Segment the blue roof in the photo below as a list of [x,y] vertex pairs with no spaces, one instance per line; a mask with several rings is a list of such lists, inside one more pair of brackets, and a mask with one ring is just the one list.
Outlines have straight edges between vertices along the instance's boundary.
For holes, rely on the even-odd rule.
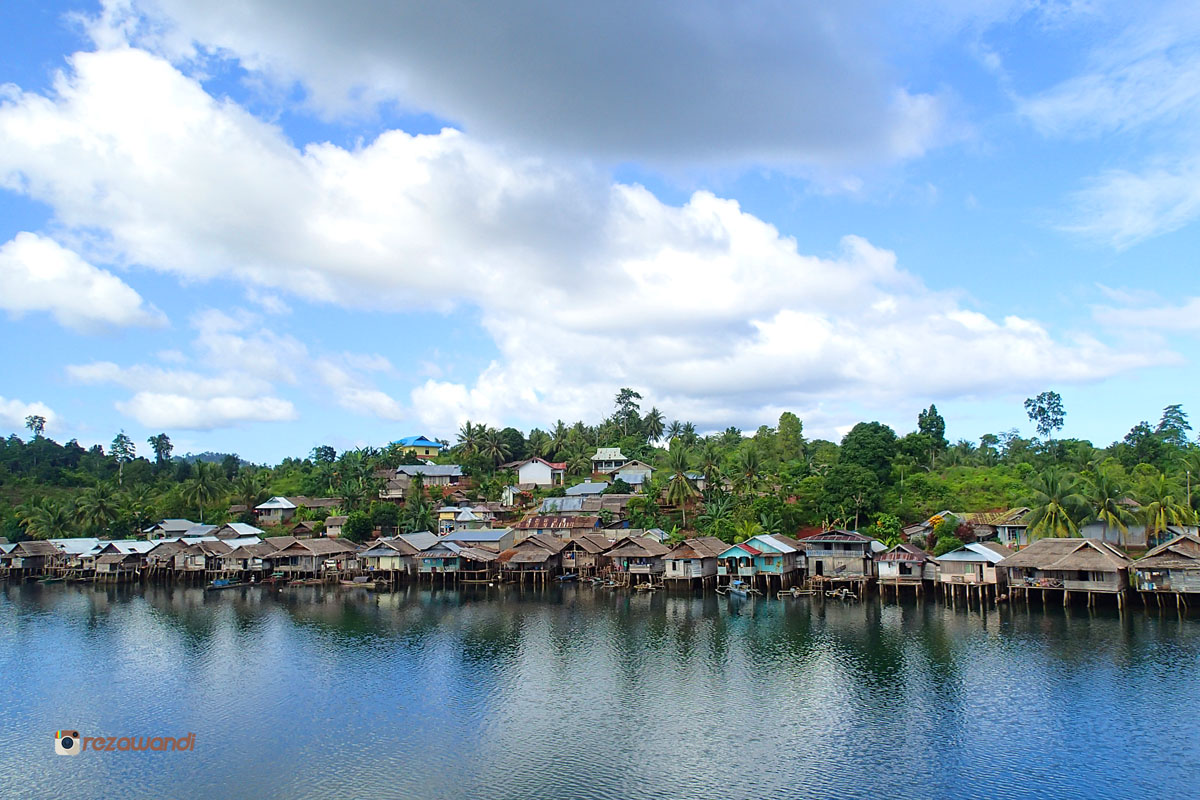
[[402,438],[394,443],[403,446],[414,446],[442,448],[441,443],[433,441],[422,435],[418,436],[411,436]]
[[510,533],[510,529],[479,529],[475,530],[465,530],[453,532],[441,537],[441,542],[447,543],[459,541],[482,542],[489,541],[494,542],[498,542],[508,534]]
[[600,494],[610,485],[606,482],[602,481],[596,482],[585,482],[568,488],[564,491],[567,496],[586,495],[593,495]]

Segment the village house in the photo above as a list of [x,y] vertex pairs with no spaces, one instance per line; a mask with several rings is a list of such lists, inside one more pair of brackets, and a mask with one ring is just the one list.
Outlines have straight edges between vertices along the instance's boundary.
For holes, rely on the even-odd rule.
[[324,536],[336,538],[342,535],[342,528],[348,519],[348,515],[336,515],[327,517],[325,521],[324,532]]
[[564,573],[574,573],[582,577],[593,576],[607,571],[611,564],[606,554],[616,543],[601,533],[582,534],[568,541],[560,554]]
[[297,506],[286,497],[274,496],[255,507],[255,518],[260,524],[268,526],[277,526],[289,521],[295,516]]
[[439,455],[444,446],[439,442],[422,435],[405,437],[392,444],[399,452],[410,454],[423,458],[430,458]]
[[554,536],[545,534],[536,534],[523,540],[501,553],[499,557],[502,573],[519,582],[525,581],[545,583],[548,579],[562,572],[562,562],[561,553],[566,546],[566,542]]
[[214,538],[195,541],[178,550],[174,555],[172,569],[176,576],[196,580],[204,578],[209,573],[219,573],[221,568],[220,558],[234,549],[226,543]]
[[357,569],[357,548],[353,543],[341,538],[296,538],[287,546],[272,553],[263,555],[263,564],[265,569],[293,576],[317,577],[327,572],[340,573]]
[[[1007,577],[1004,571],[997,569],[997,565],[1006,558],[1013,555],[1013,551],[996,541],[969,543],[938,558],[939,581],[950,588],[943,591],[955,592],[957,586],[976,587],[981,597],[986,597],[989,592],[994,599],[1007,583]],[[963,592],[969,596],[971,588],[964,588]]]
[[540,534],[551,534],[563,539],[573,538],[586,533],[595,533],[600,527],[600,518],[595,516],[569,515],[556,514],[552,515],[538,515],[530,517],[517,523],[516,527],[519,532],[519,539]]
[[517,539],[517,532],[512,528],[480,528],[454,531],[442,537],[443,541],[453,542],[462,547],[468,547],[488,550],[497,553],[512,547]]
[[146,539],[150,540],[182,536],[190,530],[197,527],[199,523],[183,518],[174,518],[163,520],[143,530],[143,534]]
[[400,576],[412,577],[418,573],[416,559],[417,554],[434,546],[439,541],[437,536],[430,532],[425,531],[399,535],[395,537],[381,538],[375,541],[369,549],[359,554],[360,561],[368,572],[379,572],[386,573],[394,579]]
[[1143,599],[1152,595],[1161,606],[1162,595],[1173,595],[1178,606],[1187,606],[1186,595],[1200,593],[1200,536],[1194,533],[1180,534],[1167,542],[1152,549],[1134,563],[1132,580],[1135,589],[1143,593]]
[[1043,538],[1035,541],[1023,549],[999,562],[997,567],[1005,572],[1010,591],[1027,599],[1033,590],[1045,599],[1047,591],[1061,590],[1064,606],[1069,602],[1071,592],[1086,593],[1089,606],[1093,603],[1093,595],[1097,593],[1116,596],[1118,605],[1123,605],[1124,594],[1129,585],[1129,570],[1133,563],[1126,555],[1111,544],[1090,539],[1074,538]]
[[55,565],[60,556],[60,550],[48,541],[38,540],[16,542],[0,559],[8,574],[15,577],[24,577],[43,574]]
[[444,465],[423,464],[419,465],[400,465],[393,471],[383,471],[386,482],[380,493],[380,498],[384,500],[398,501],[406,499],[408,491],[415,477],[419,476],[423,487],[434,496],[444,495],[447,487],[458,487],[463,478],[461,465]]
[[586,478],[584,482],[568,488],[564,491],[567,497],[584,496],[596,496],[600,495],[611,485],[605,481],[594,481],[590,478]]
[[741,543],[726,547],[718,556],[717,575],[729,581],[740,579],[753,586],[761,580],[764,589],[769,590],[774,582],[781,590],[799,581],[805,566],[805,547],[797,540],[779,534],[758,534]]
[[614,448],[608,447],[606,448],[598,448],[595,454],[591,457],[592,469],[592,473],[606,473],[617,469],[625,464],[629,461],[621,452],[619,447]]
[[612,470],[607,473],[613,480],[621,480],[628,484],[636,490],[640,490],[643,485],[652,478],[653,468],[641,461],[634,460],[627,462],[618,468]]
[[228,539],[258,536],[260,537],[265,531],[255,526],[246,523],[230,522],[216,527],[207,535],[212,535],[219,539]]
[[135,580],[138,576],[142,565],[142,556],[137,553],[128,553],[110,552],[97,557],[95,563],[95,579],[107,582],[119,582]]
[[723,541],[713,536],[689,538],[675,545],[663,558],[665,568],[663,576],[666,581],[686,581],[690,583],[698,581],[704,586],[711,582],[715,585],[718,559],[728,547]]
[[879,541],[855,532],[836,529],[803,537],[801,541],[805,550],[809,578],[823,581],[849,579],[859,581],[876,577],[875,556],[888,548]]
[[233,548],[228,552],[217,557],[218,569],[223,575],[236,577],[244,579],[260,577],[264,570],[263,556],[276,552],[276,547],[265,541],[242,544]]
[[565,477],[566,462],[553,462],[537,457],[524,460],[511,462],[502,465],[502,469],[514,470],[518,475],[517,482],[519,486],[533,486],[542,487],[563,485]]
[[414,556],[417,563],[418,577],[429,576],[433,581],[440,575],[444,581],[448,580],[485,581],[495,577],[495,566],[500,554],[492,551],[473,547],[464,547],[452,541],[442,539]]
[[902,587],[911,587],[918,596],[923,594],[927,581],[930,586],[938,579],[938,563],[933,557],[914,545],[907,543],[900,543],[876,557],[877,574],[882,595],[888,586],[893,588],[897,597]]
[[671,549],[654,538],[646,537],[623,539],[606,554],[611,561],[613,572],[632,584],[645,581],[653,583],[660,582],[665,572],[664,558]]

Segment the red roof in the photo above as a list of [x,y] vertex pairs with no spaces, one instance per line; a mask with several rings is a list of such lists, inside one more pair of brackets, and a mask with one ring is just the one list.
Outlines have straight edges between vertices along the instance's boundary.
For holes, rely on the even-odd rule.
[[739,543],[732,546],[740,548],[747,552],[751,555],[756,556],[762,555],[763,551],[760,550],[746,543]]
[[566,467],[566,462],[547,462],[551,468],[565,471]]

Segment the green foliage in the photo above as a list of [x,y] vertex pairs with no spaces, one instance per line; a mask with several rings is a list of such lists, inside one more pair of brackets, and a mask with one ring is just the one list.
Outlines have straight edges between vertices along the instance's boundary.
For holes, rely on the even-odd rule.
[[354,511],[348,514],[341,531],[342,536],[356,543],[363,543],[369,539],[374,529],[369,515],[362,511]]
[[1052,390],[1041,393],[1034,398],[1026,399],[1024,405],[1030,421],[1034,422],[1039,435],[1047,437],[1063,427],[1065,415],[1062,404],[1061,396]]
[[870,529],[869,534],[889,547],[893,547],[901,543],[902,524],[899,518],[892,514],[882,513],[876,516],[875,525]]
[[963,547],[964,543],[954,535],[942,537],[938,537],[937,544],[932,553],[935,558]]
[[892,460],[896,454],[897,440],[894,431],[889,427],[878,422],[857,423],[843,438],[839,458],[839,465],[856,465],[871,471],[880,485],[889,481]]

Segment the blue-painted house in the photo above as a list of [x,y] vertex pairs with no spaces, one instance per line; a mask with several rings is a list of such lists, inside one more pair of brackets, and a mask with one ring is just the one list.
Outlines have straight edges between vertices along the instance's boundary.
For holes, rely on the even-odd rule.
[[769,590],[773,584],[782,589],[800,580],[804,566],[804,549],[798,541],[786,536],[774,534],[759,534],[748,539],[744,542],[729,546],[718,557],[717,568],[718,582],[724,584],[733,579],[743,580],[752,586],[759,584]]

